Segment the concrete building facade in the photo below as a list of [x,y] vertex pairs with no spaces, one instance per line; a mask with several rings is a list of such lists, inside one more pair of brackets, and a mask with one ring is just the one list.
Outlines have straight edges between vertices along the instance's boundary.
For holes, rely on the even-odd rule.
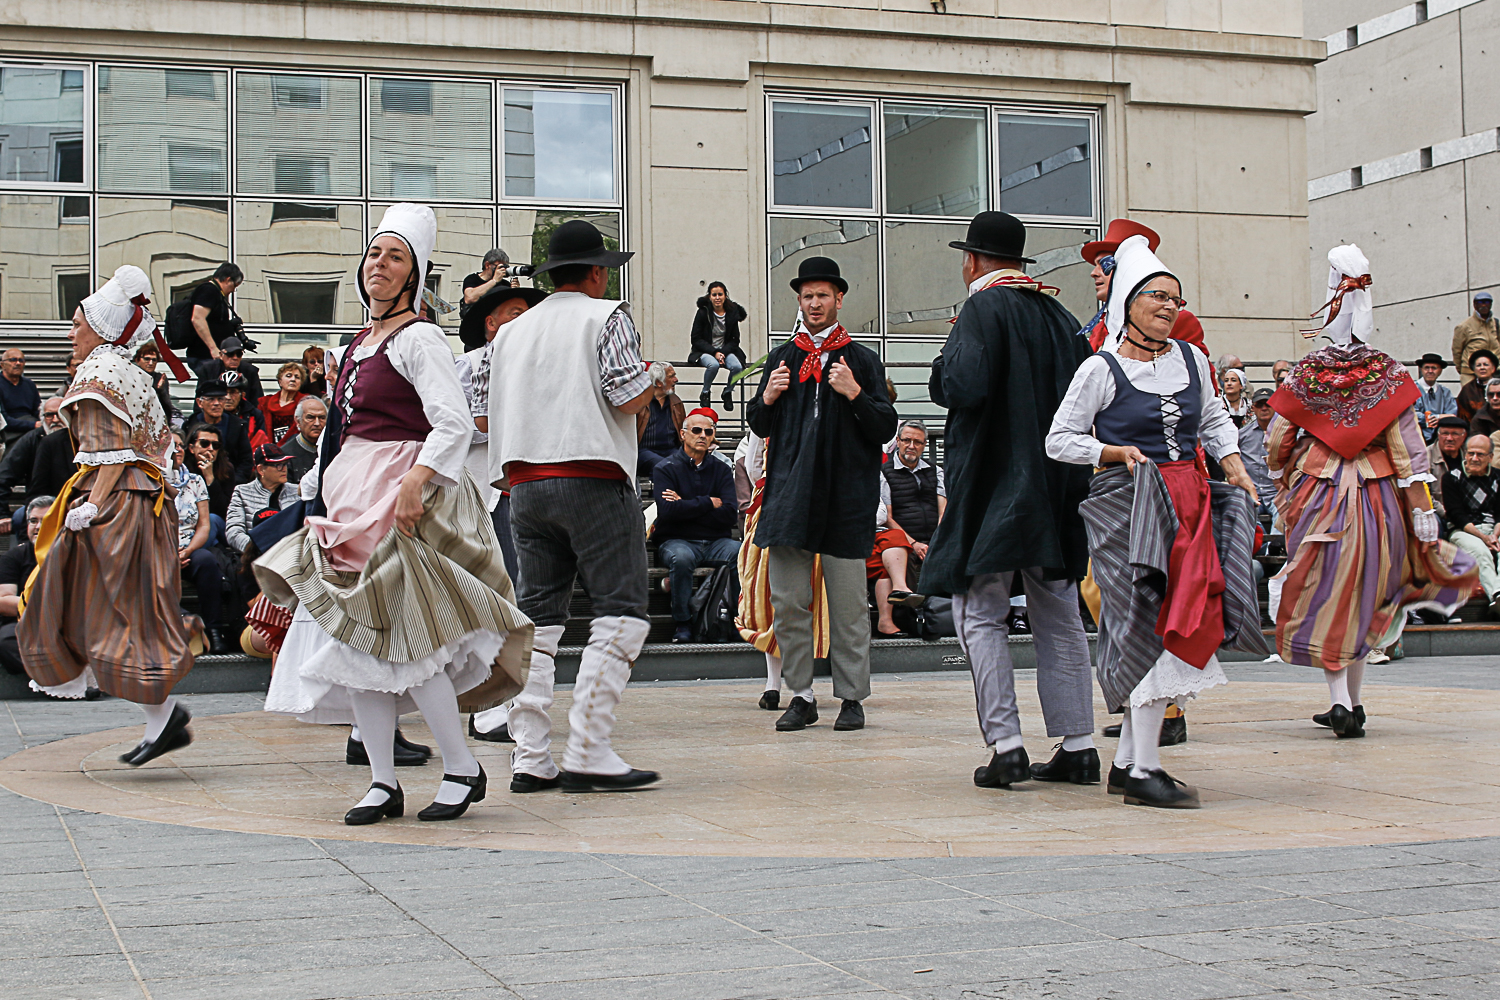
[[1379,347],[1408,362],[1430,350],[1449,358],[1453,328],[1470,313],[1473,294],[1484,289],[1500,295],[1500,256],[1493,247],[1500,216],[1500,79],[1489,60],[1491,49],[1500,57],[1500,3],[1495,0],[1341,0],[1306,6],[1306,35],[1326,43],[1329,57],[1317,66],[1318,112],[1308,117],[1310,278],[1314,296],[1323,294],[1327,277],[1326,250],[1337,243],[1358,243],[1371,262]]
[[851,281],[845,325],[892,361],[929,361],[963,298],[956,253],[947,247],[977,210],[1000,207],[1028,221],[1034,268],[1082,321],[1093,313],[1091,285],[1076,250],[1112,216],[1128,215],[1155,227],[1214,348],[1264,360],[1288,354],[1308,305],[1304,117],[1314,110],[1314,67],[1325,47],[1305,38],[1298,0],[850,0],[801,4],[728,0],[564,0],[501,7],[442,0],[183,0],[162,6],[115,0],[0,1],[0,337],[61,336],[76,299],[124,261],[145,267],[160,299],[186,292],[227,257],[247,272],[235,304],[270,354],[333,341],[363,321],[352,275],[364,238],[392,200],[422,200],[436,207],[441,231],[431,284],[449,302],[491,244],[521,261],[543,257],[546,233],[566,218],[589,217],[638,256],[621,275],[651,357],[683,358],[696,299],[717,279],[749,310],[747,352],[756,357],[790,328],[795,309],[785,281],[805,255],[835,256]]

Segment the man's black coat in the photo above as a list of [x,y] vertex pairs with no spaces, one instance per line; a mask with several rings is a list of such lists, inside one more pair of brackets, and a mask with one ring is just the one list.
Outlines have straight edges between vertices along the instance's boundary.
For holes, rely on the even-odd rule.
[[[825,367],[842,357],[863,391],[851,402],[829,386],[826,369],[821,380],[798,381],[805,353],[790,340],[768,354],[760,385],[745,411],[750,429],[766,440],[766,488],[755,540],[760,547],[789,546],[838,558],[865,559],[873,549],[882,446],[896,434],[897,418],[885,386],[885,368],[873,350],[855,343],[835,351]],[[782,360],[791,372],[790,386],[771,406],[762,400],[767,380]]]
[[1079,323],[1054,297],[1023,288],[1001,286],[980,291],[967,300],[933,368],[929,386],[932,401],[949,409],[944,443],[947,508],[930,544],[919,586],[924,594],[966,593],[974,576],[1040,566],[1049,579],[1081,579],[1087,571],[1088,551],[1086,528],[1077,507],[1087,497],[1090,469],[1056,462],[1045,456],[1045,438],[1077,368],[1090,355],[1088,340],[1078,335]]

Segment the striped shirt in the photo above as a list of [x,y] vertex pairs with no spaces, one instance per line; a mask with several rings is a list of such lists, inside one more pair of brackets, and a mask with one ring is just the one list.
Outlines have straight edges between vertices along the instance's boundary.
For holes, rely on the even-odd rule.
[[601,391],[612,406],[620,406],[633,400],[652,387],[652,382],[640,352],[640,337],[627,313],[618,308],[606,321],[599,337],[597,356]]

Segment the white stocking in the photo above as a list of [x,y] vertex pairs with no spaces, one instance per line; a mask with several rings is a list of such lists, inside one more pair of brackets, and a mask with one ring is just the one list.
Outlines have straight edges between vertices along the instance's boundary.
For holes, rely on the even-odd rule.
[[158,705],[141,704],[140,706],[146,717],[146,727],[144,739],[148,742],[153,742],[161,735],[170,719],[176,702],[175,698],[168,697],[162,704]]
[[561,625],[536,627],[530,669],[524,690],[512,700],[508,719],[509,733],[516,744],[511,756],[512,772],[526,774],[545,779],[556,777],[559,773],[550,751],[550,710],[554,700],[555,658],[564,629]]
[[[448,673],[440,671],[422,684],[408,691],[420,710],[440,750],[445,774],[471,777],[479,775],[479,765],[467,745],[457,702],[457,694]],[[440,785],[434,801],[442,804],[455,805],[465,801],[470,791],[469,786],[444,780]]]
[[477,731],[488,734],[497,730],[501,727],[509,724],[509,702],[493,708],[472,714],[472,720]]
[[[371,766],[372,784],[381,783],[393,788],[398,786],[393,758],[397,700],[394,693],[349,689],[350,701]],[[386,792],[372,787],[358,805],[363,806],[376,806],[384,804],[390,797]]]
[[1347,666],[1342,672],[1345,676],[1351,708],[1362,705],[1361,689],[1366,666],[1366,661],[1362,658]]
[[1331,670],[1324,668],[1324,674],[1329,687],[1331,705],[1341,705],[1345,708],[1352,710],[1353,704],[1351,696],[1348,674],[1348,668],[1341,670]]
[[1135,754],[1131,775],[1138,778],[1145,777],[1149,771],[1161,770],[1159,747],[1160,731],[1170,699],[1161,698],[1142,706],[1130,708],[1133,741]]
[[782,659],[778,654],[765,653],[767,672],[766,690],[779,692],[782,684]]
[[1124,710],[1121,726],[1121,730],[1113,766],[1123,769],[1128,769],[1134,760],[1133,726],[1131,708],[1127,705]]
[[564,769],[576,774],[619,775],[628,773],[632,769],[612,748],[611,738],[617,706],[629,680],[634,660],[638,657],[649,632],[649,621],[629,616],[605,616],[592,619],[589,642],[581,655],[569,716],[570,731],[564,758]]

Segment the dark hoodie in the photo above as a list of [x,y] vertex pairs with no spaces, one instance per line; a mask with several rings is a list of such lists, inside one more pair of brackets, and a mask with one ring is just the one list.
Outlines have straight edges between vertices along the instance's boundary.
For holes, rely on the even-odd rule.
[[[687,360],[688,365],[698,364],[700,355],[705,354],[712,356],[715,352],[712,346],[712,321],[714,314],[708,295],[704,295],[697,300],[698,309],[691,332],[691,351]],[[740,336],[739,323],[745,319],[747,314],[744,308],[731,300],[725,300],[725,325],[723,354],[736,356],[742,364],[746,363],[746,357],[740,346]]]

